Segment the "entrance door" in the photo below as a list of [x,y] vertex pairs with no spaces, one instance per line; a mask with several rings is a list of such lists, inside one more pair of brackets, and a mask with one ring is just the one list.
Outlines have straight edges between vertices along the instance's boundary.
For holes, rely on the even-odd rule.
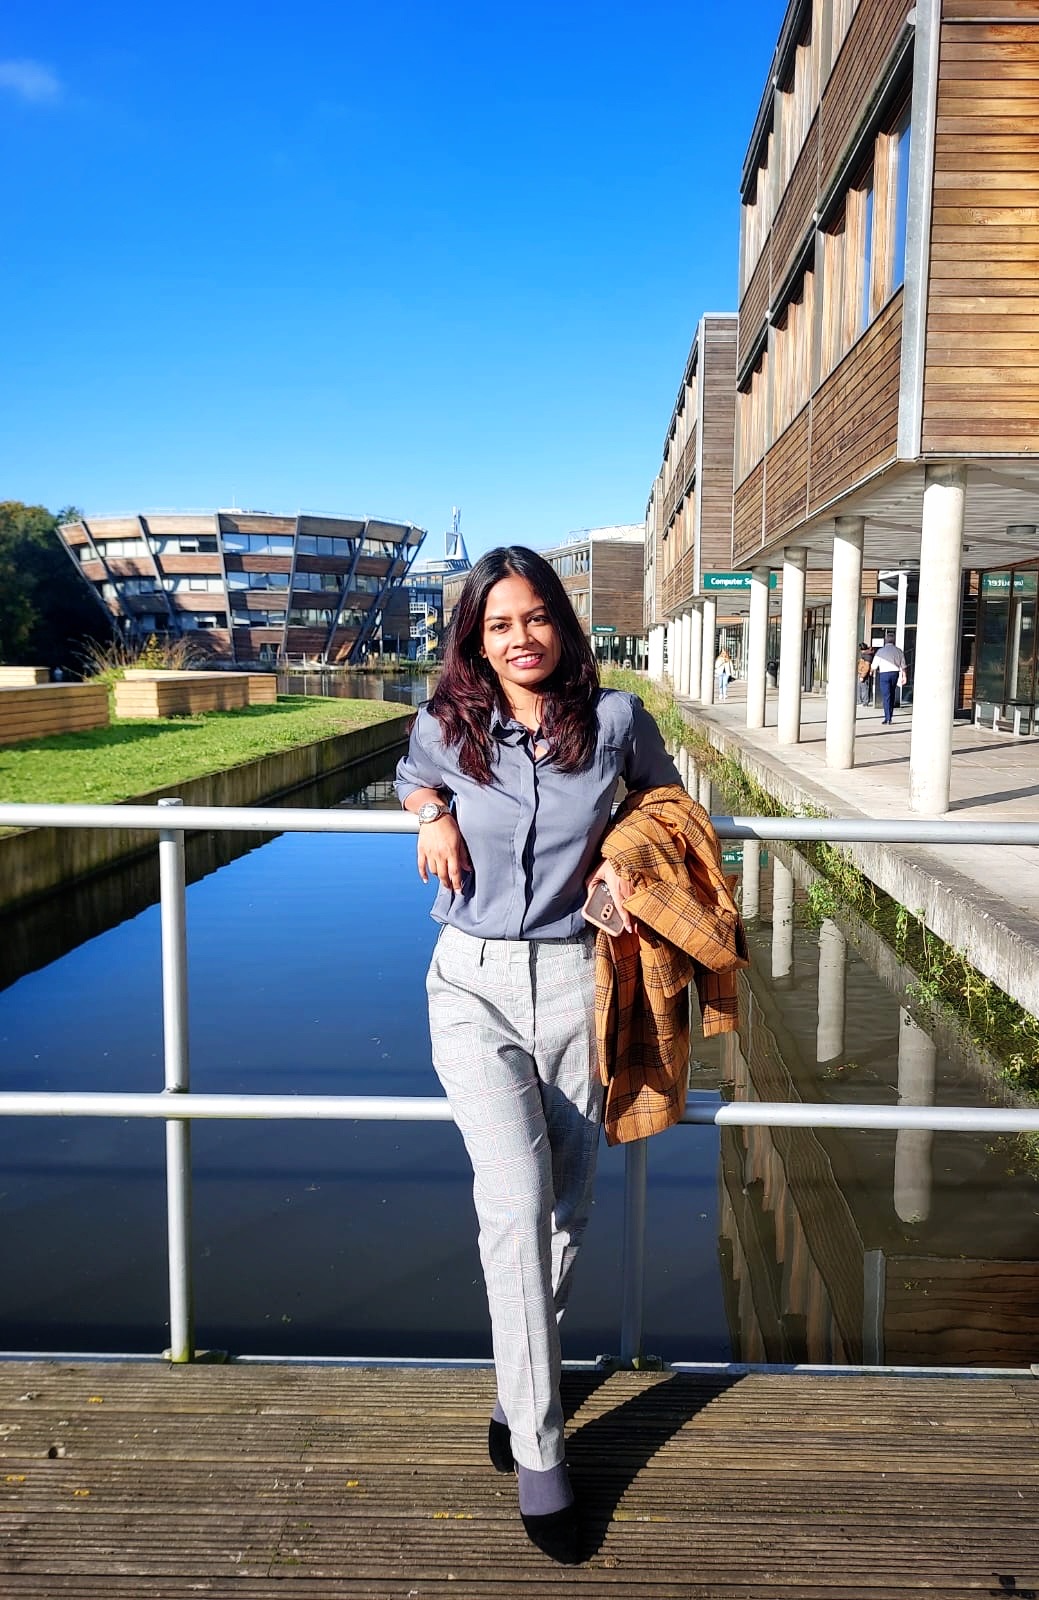
[[[1035,701],[1036,657],[1036,600],[1034,575],[1017,573],[1015,579],[1011,608],[1007,658],[1007,707],[1027,707],[1030,722]],[[1029,594],[1020,592],[1025,586],[1022,580],[1031,580],[1026,584],[1033,592]]]

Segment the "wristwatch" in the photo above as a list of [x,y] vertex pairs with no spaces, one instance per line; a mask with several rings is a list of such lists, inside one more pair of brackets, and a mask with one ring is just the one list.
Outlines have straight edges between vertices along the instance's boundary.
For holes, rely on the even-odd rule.
[[420,824],[431,822],[450,812],[450,807],[442,802],[428,801],[422,804],[416,813]]

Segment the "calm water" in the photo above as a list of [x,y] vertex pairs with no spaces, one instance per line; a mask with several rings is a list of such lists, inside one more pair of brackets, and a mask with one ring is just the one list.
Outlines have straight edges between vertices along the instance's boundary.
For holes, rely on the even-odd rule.
[[[647,1348],[673,1359],[868,1360],[1018,1364],[1033,1359],[1039,1322],[1039,1186],[1013,1142],[967,1136],[679,1128],[651,1141]],[[198,1344],[244,1353],[482,1357],[490,1349],[464,1155],[450,1124],[198,1124],[193,1133]],[[435,933],[410,838],[284,836],[191,842],[188,912],[193,1087],[204,1092],[439,1093],[430,1065],[422,980]],[[166,1342],[165,1230],[162,1127],[124,1122],[8,1120],[1,1123],[0,1349],[157,1351]],[[964,1053],[935,1042],[907,1015],[896,977],[878,978],[835,924],[805,924],[800,863],[730,856],[758,913],[749,920],[754,963],[742,990],[740,1034],[694,1048],[693,1091],[704,1096],[988,1103],[987,1083]],[[8,923],[0,969],[0,1081],[5,1089],[160,1089],[159,930],[153,865],[134,863]],[[595,1213],[567,1320],[564,1351],[575,1358],[617,1350],[623,1152],[603,1151]],[[359,796],[331,783],[303,803],[394,804],[382,768]]]

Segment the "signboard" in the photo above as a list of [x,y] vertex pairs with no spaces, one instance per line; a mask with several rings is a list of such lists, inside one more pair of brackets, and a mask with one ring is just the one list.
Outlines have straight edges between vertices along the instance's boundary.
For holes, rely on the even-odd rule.
[[[749,591],[751,583],[751,572],[734,572],[706,573],[702,574],[702,588],[704,592],[732,591]],[[769,572],[769,589],[775,589],[778,584],[778,572]]]
[[[1004,571],[983,573],[981,579],[981,593],[987,595],[1008,595],[1011,587],[1011,573]],[[1036,595],[1037,575],[1034,571],[1026,572],[1018,571],[1013,574],[1014,580],[1014,589],[1016,594]]]
[[594,634],[613,635],[617,632],[614,625],[593,625],[590,631]]

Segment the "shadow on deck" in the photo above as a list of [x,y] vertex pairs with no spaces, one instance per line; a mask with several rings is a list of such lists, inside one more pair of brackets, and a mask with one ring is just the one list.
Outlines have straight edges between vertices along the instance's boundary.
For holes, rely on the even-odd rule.
[[7,1600],[175,1600],[296,1594],[309,1600],[475,1600],[554,1593],[714,1600],[895,1600],[989,1595],[1039,1600],[1039,1381],[1025,1377],[898,1377],[846,1374],[569,1372],[565,1378],[571,1474],[583,1509],[587,1558],[580,1569],[557,1569],[527,1543],[516,1514],[514,1481],[493,1473],[484,1449],[494,1378],[487,1369],[375,1369],[266,1365],[167,1367],[159,1363],[0,1362],[0,1594]]

